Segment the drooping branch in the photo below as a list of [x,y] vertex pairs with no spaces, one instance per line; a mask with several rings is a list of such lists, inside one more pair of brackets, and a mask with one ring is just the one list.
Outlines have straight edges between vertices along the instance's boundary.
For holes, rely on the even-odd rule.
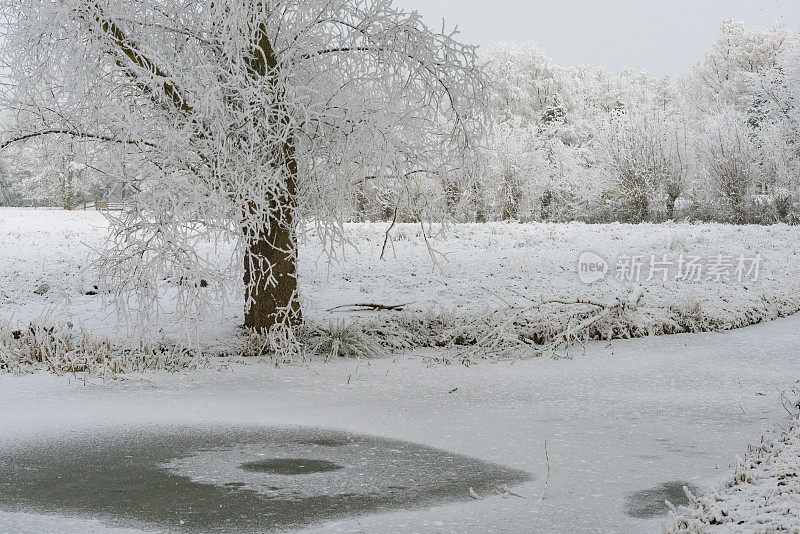
[[[449,102],[455,117],[455,125],[458,126],[463,122],[462,114],[458,109],[455,97],[451,88],[439,73],[425,61],[417,57],[413,54],[408,53],[404,55],[405,59],[409,60],[428,73],[433,79],[435,84],[439,86],[444,92]],[[310,53],[302,54],[299,59],[306,60],[330,54],[343,53],[366,52],[380,53],[392,50],[384,46],[368,46],[354,46],[336,47],[318,50]]]
[[385,47],[379,47],[379,48],[367,46],[357,46],[353,47],[338,47],[323,49],[310,53],[301,54],[300,59],[311,59],[311,58],[333,53],[355,52],[372,51],[386,51]]

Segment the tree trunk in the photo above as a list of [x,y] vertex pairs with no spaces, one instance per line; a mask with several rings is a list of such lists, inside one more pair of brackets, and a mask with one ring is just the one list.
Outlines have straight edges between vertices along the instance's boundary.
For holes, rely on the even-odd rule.
[[[295,213],[297,206],[297,185],[298,167],[293,136],[289,135],[282,144],[274,148],[278,153],[277,168],[284,178],[284,183],[274,198],[270,199],[270,213],[259,227],[249,229],[249,235],[245,235],[247,248],[244,256],[245,314],[245,327],[265,331],[278,324],[297,325],[301,319],[301,312],[297,295],[297,277],[296,269],[297,253]],[[278,84],[279,62],[268,36],[267,28],[262,24],[258,29],[252,55],[247,60],[250,71],[253,75],[263,79],[272,89],[275,99],[267,120],[277,129],[289,129],[289,114],[285,107],[283,90]]]
[[297,205],[296,181],[298,172],[293,139],[289,137],[281,148],[285,181],[281,192],[271,202],[270,213],[258,228],[250,228],[249,234],[245,235],[247,248],[244,257],[245,313],[245,327],[265,331],[278,324],[297,325],[302,319],[297,290],[297,249],[295,213]]
[[296,324],[301,318],[299,303],[297,296],[297,279],[296,266],[297,252],[295,231],[291,221],[280,221],[274,218],[264,224],[268,227],[268,235],[259,234],[248,239],[244,260],[244,279],[246,304],[245,319],[245,327],[263,331],[279,323]]
[[674,215],[676,198],[669,196],[666,203],[666,216],[667,220],[674,220]]

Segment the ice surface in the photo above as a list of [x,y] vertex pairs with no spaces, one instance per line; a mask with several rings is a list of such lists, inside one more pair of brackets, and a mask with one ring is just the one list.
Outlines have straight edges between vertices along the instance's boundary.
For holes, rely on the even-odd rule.
[[[797,381],[800,316],[729,332],[670,336],[590,344],[585,355],[577,354],[573,360],[541,360],[426,367],[416,352],[389,360],[343,361],[276,368],[266,364],[233,365],[227,371],[201,370],[178,374],[152,373],[117,381],[35,375],[19,377],[0,376],[0,447],[46,444],[57,437],[100,426],[109,431],[145,424],[296,425],[325,427],[414,442],[537,474],[537,479],[513,489],[529,499],[498,495],[452,504],[343,519],[308,528],[307,532],[660,532],[663,517],[637,518],[625,513],[630,494],[681,479],[704,490],[730,478],[737,456],[764,431],[786,424],[788,416],[781,405],[779,391]],[[0,524],[13,524],[15,531],[39,532],[42,524],[57,532],[60,524],[48,518],[1,514]],[[546,473],[544,441],[547,440],[551,474],[545,498],[540,500]],[[75,531],[73,518],[61,531]]]
[[125,428],[84,427],[84,432],[34,444],[27,442],[18,447],[5,446],[0,461],[0,501],[4,510],[97,518],[112,526],[150,528],[163,532],[259,532],[288,529],[314,522],[390,510],[427,507],[442,503],[470,499],[470,492],[492,494],[531,478],[528,473],[412,443],[325,429],[234,425],[155,425],[151,423]]

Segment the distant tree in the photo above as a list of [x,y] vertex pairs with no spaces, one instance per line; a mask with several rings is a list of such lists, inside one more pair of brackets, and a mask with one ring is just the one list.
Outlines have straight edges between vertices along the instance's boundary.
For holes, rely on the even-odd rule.
[[0,206],[12,206],[17,205],[21,202],[21,197],[15,189],[12,182],[12,178],[7,165],[4,161],[0,160]]
[[777,25],[770,28],[748,30],[743,23],[729,20],[722,24],[720,34],[703,60],[692,69],[684,81],[686,87],[684,91],[688,99],[707,113],[722,112],[725,107],[732,106],[739,111],[746,111],[752,102],[756,79],[759,73],[776,67],[781,56],[792,43],[794,37],[792,32],[787,28]]
[[754,98],[748,113],[748,122],[752,129],[755,147],[758,153],[760,169],[763,181],[762,188],[772,199],[778,220],[796,222],[800,219],[800,45],[795,37],[779,58],[778,64],[773,68],[762,71],[756,81]]
[[670,219],[674,217],[675,200],[683,193],[687,179],[687,135],[681,117],[673,111],[664,111],[659,103],[652,103],[647,106],[623,110],[612,114],[600,142],[607,152],[607,168],[611,173],[617,194],[617,199],[622,205],[626,218],[635,222],[648,221],[659,208],[653,204],[662,198],[665,216]]
[[723,200],[729,212],[729,220],[736,223],[746,223],[752,219],[750,211],[753,206],[754,194],[762,176],[759,166],[757,149],[745,115],[731,108],[707,119],[704,131],[703,143],[699,147],[703,154],[704,168],[709,181],[710,190]]
[[538,121],[546,109],[555,105],[558,99],[564,93],[563,78],[564,69],[544,54],[536,44],[529,42],[518,44],[502,42],[491,47],[486,55],[486,67],[492,81],[490,103],[494,118],[499,122],[505,122],[511,119],[527,123]]

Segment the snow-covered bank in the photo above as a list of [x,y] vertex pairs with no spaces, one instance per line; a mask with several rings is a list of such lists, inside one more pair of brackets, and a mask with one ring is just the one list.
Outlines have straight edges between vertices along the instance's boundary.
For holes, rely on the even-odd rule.
[[762,437],[760,443],[749,447],[743,460],[738,460],[732,478],[719,488],[712,489],[702,496],[694,496],[690,505],[680,507],[674,512],[670,512],[664,532],[668,534],[756,533],[800,533],[800,421],[796,416],[784,431],[771,433]]
[[[730,329],[791,314],[800,309],[800,227],[672,224],[653,225],[517,224],[454,225],[445,232],[427,236],[436,253],[434,263],[419,225],[395,225],[384,260],[379,259],[388,224],[371,223],[347,225],[353,246],[338,250],[338,259],[331,263],[311,235],[301,247],[299,272],[301,293],[307,304],[307,316],[322,324],[355,319],[379,329],[387,321],[396,325],[429,318],[412,343],[420,345],[441,320],[463,324],[494,310],[535,300],[610,299],[627,296],[639,285],[645,290],[637,310],[626,319],[615,335]],[[19,325],[66,322],[86,328],[92,335],[116,338],[126,331],[115,329],[119,319],[113,306],[93,288],[98,278],[89,265],[106,232],[106,221],[99,212],[68,212],[60,210],[0,209],[0,319]],[[200,343],[231,344],[242,321],[241,303],[236,298],[207,317],[194,321]],[[697,280],[676,280],[681,258],[698,257],[707,264],[722,256],[733,261],[727,276],[715,277],[705,270]],[[588,286],[579,280],[577,266],[580,254],[591,249],[608,263],[608,276]],[[326,311],[336,305],[362,303],[410,304],[407,313]],[[166,286],[159,333],[169,337],[178,335],[173,291]],[[761,257],[758,276],[735,276],[736,259]],[[642,256],[643,267],[638,276],[614,270],[632,256]],[[650,272],[650,258],[671,263],[666,272]],[[547,322],[552,309],[528,320]],[[45,283],[50,289],[43,296],[35,293]],[[213,260],[215,249],[209,245],[207,252]],[[213,300],[216,287],[206,288]]]
[[[61,438],[92,429],[154,424],[198,424],[297,425],[331,428],[414,442],[533,473],[538,479],[513,489],[531,499],[494,496],[436,507],[349,518],[308,528],[308,532],[379,532],[612,533],[659,532],[667,514],[644,519],[626,514],[631,496],[672,481],[682,481],[707,490],[730,477],[738,453],[776,423],[785,427],[789,419],[777,392],[791,387],[797,378],[797,348],[800,344],[800,315],[729,332],[667,336],[589,344],[586,355],[572,361],[543,358],[466,367],[459,365],[426,367],[419,357],[432,351],[416,352],[393,359],[363,361],[339,360],[280,367],[248,360],[248,364],[174,374],[159,372],[113,380],[48,375],[0,376],[0,455],[31,440],[47,445],[50,435]],[[87,517],[62,523],[60,518],[0,514],[0,523],[17,533],[103,531]],[[544,500],[540,499],[546,477],[545,440],[548,448],[551,475]]]

